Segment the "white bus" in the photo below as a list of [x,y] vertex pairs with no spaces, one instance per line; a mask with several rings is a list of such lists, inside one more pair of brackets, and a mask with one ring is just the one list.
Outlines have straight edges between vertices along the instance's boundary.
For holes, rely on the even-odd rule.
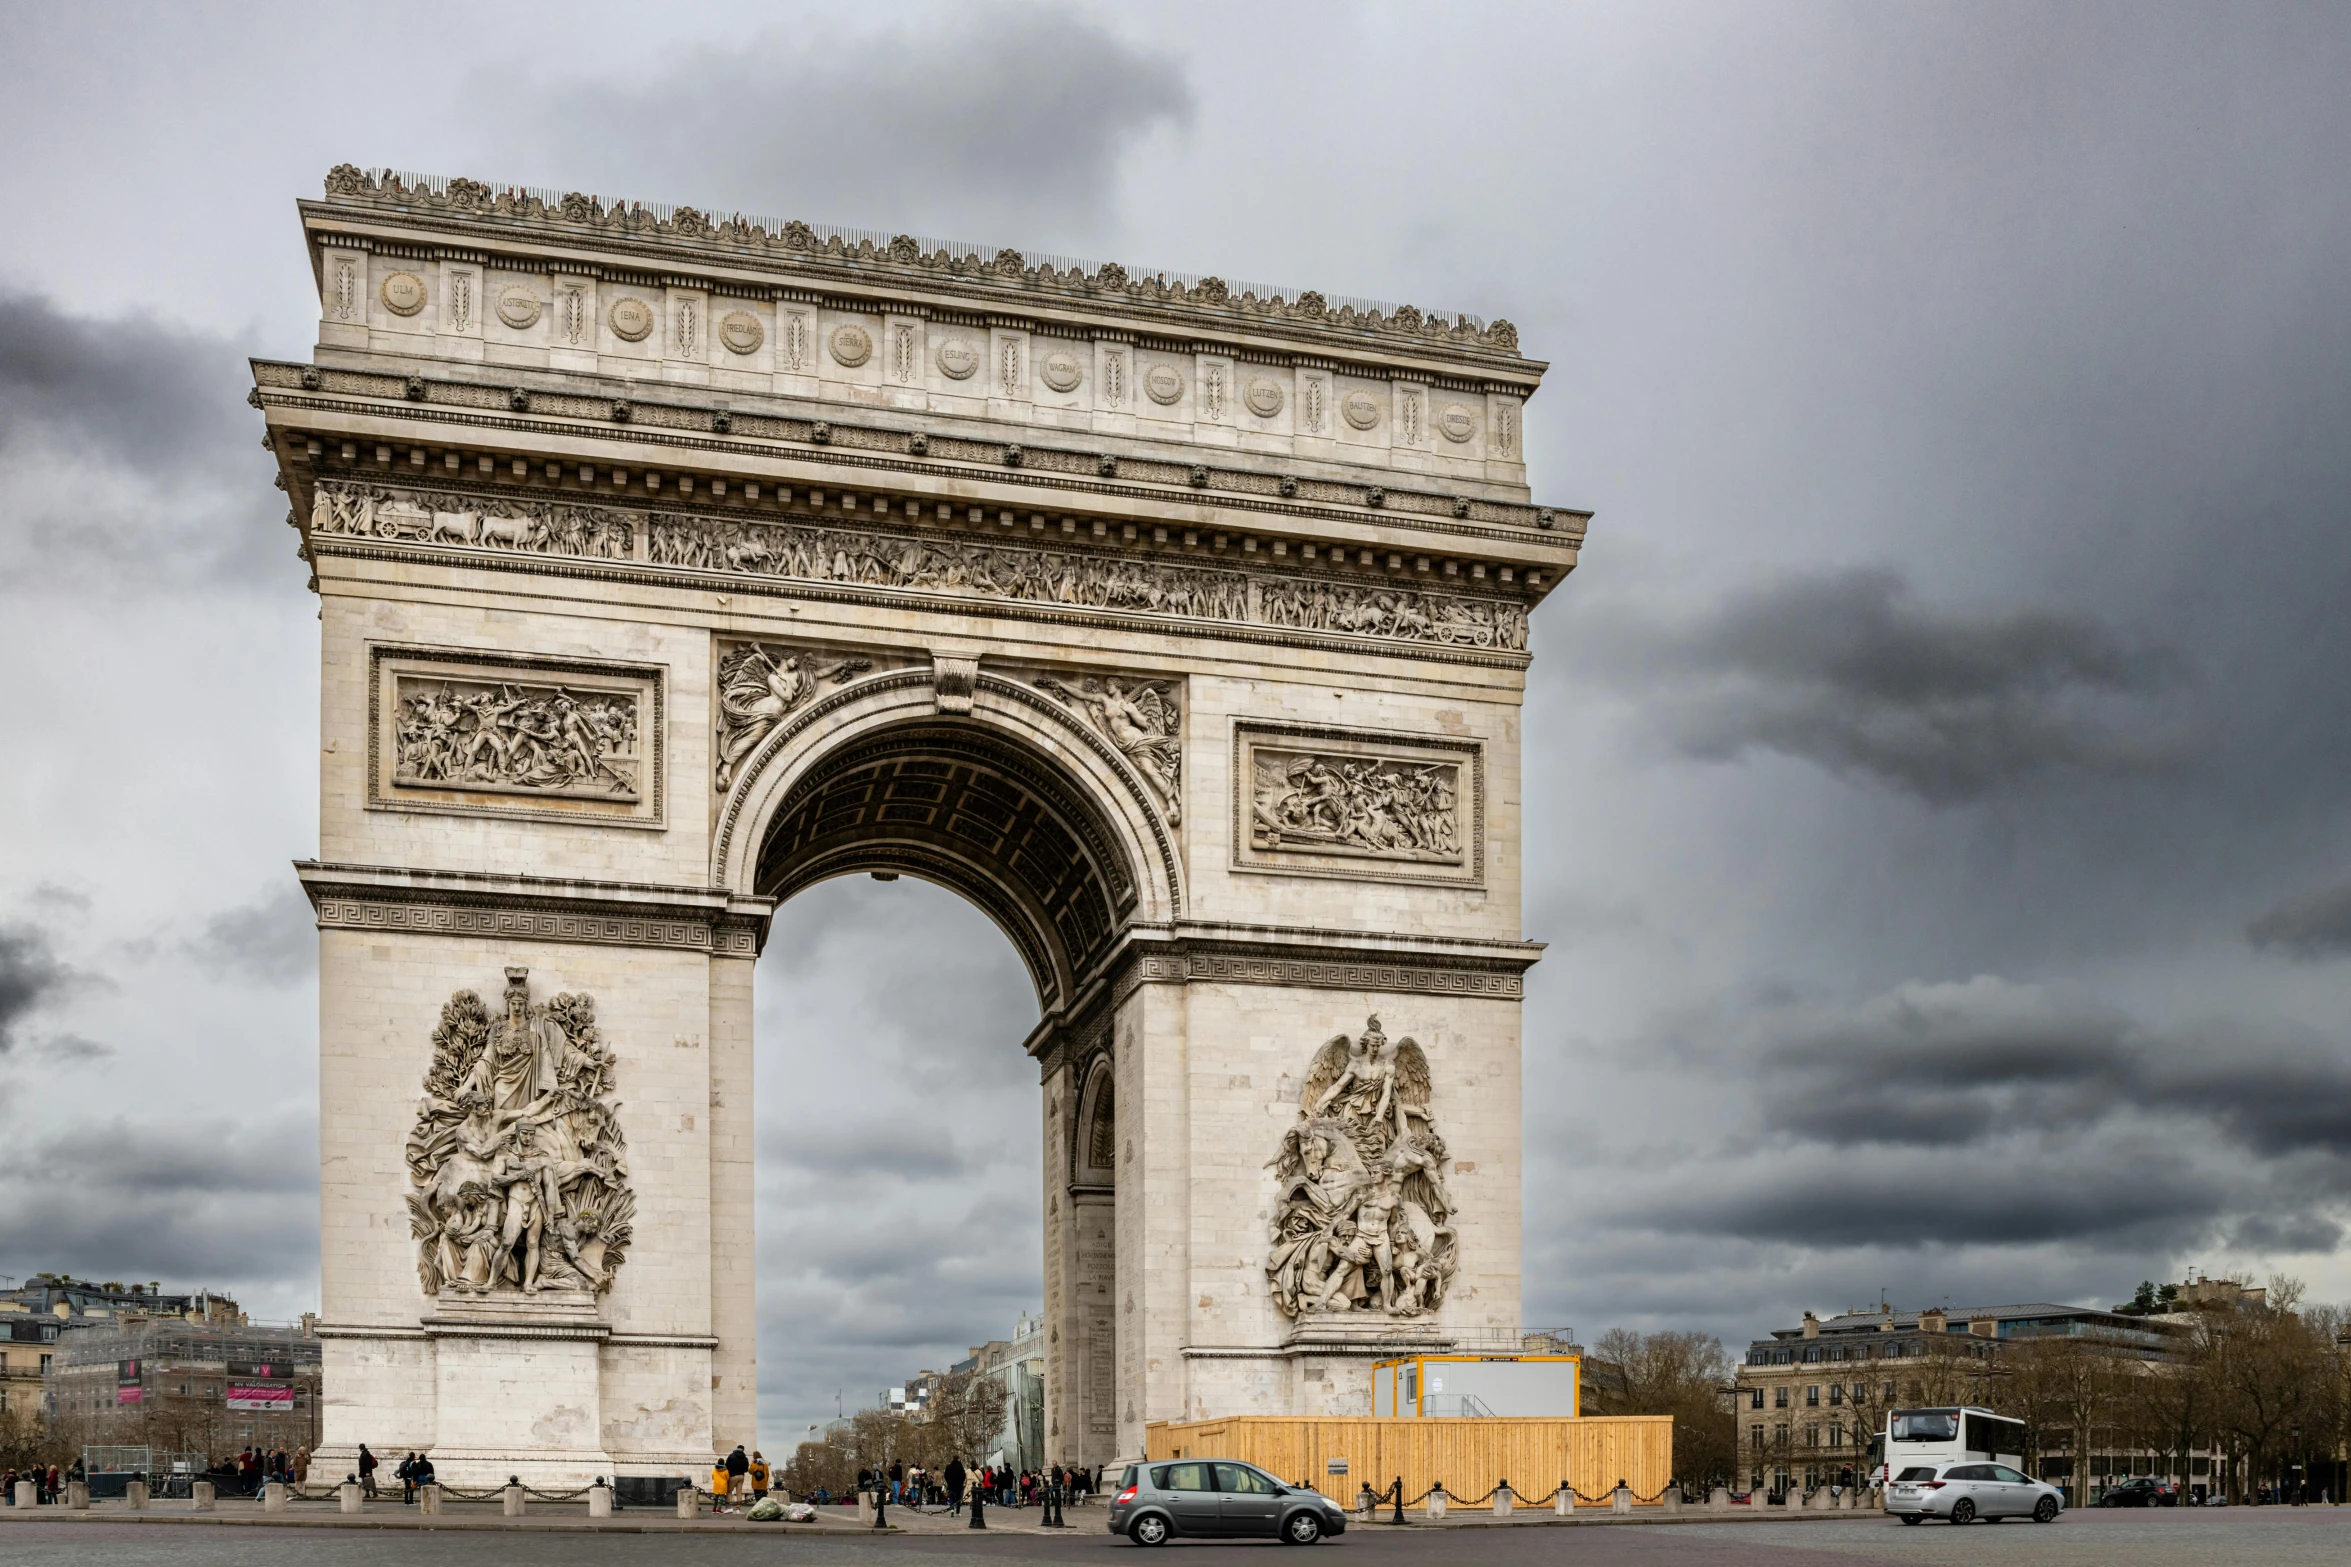
[[1891,1483],[1904,1477],[1905,1470],[1944,1463],[1977,1460],[2004,1463],[2020,1470],[2024,1468],[2025,1426],[1980,1407],[1946,1406],[1892,1410],[1881,1434],[1881,1483]]

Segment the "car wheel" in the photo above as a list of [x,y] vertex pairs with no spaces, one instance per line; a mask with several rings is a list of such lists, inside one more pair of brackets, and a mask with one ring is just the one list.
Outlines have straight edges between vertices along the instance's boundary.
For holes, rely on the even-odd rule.
[[1971,1498],[1962,1497],[1954,1502],[1950,1515],[1950,1521],[1955,1525],[1962,1525],[1974,1522],[1978,1512]]
[[1132,1543],[1147,1546],[1157,1546],[1165,1543],[1170,1533],[1168,1521],[1158,1514],[1146,1513],[1132,1520],[1127,1529],[1128,1538]]
[[2035,1522],[2044,1524],[2052,1522],[2057,1518],[2060,1508],[2056,1498],[2044,1495],[2037,1503],[2032,1515]]
[[1915,1513],[1901,1515],[1902,1524],[1915,1526],[1922,1522],[1922,1516]]
[[1318,1519],[1308,1512],[1300,1511],[1291,1515],[1283,1524],[1282,1537],[1285,1544],[1301,1546],[1314,1545],[1322,1536],[1322,1527]]

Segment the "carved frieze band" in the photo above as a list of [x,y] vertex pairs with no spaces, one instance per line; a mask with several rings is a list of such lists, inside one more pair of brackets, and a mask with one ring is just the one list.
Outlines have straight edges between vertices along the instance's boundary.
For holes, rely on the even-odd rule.
[[[1101,553],[793,522],[773,523],[663,512],[646,518],[643,560],[649,564],[892,595],[906,593],[995,600],[1031,613],[1136,615],[1170,621],[1381,641],[1421,648],[1519,654],[1527,647],[1527,607],[1513,600],[1232,568],[1180,565]],[[314,539],[348,538],[409,546],[464,549],[507,558],[559,556],[606,561],[636,560],[637,519],[613,510],[319,480],[309,531]]]

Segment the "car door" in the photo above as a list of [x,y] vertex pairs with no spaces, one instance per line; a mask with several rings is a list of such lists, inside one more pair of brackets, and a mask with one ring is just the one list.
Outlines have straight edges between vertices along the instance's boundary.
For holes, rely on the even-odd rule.
[[1273,1538],[1278,1532],[1283,1499],[1279,1485],[1269,1477],[1245,1464],[1220,1462],[1213,1465],[1223,1534]]
[[1223,1532],[1218,1497],[1213,1486],[1212,1465],[1204,1461],[1188,1461],[1171,1464],[1167,1470],[1166,1499],[1176,1530],[1181,1534],[1193,1537],[1215,1537]]
[[1943,1477],[1947,1486],[1959,1494],[1952,1499],[1954,1506],[1961,1497],[1972,1503],[1977,1517],[1990,1516],[1997,1512],[1999,1505],[1998,1488],[1991,1478],[1991,1466],[1986,1464],[1959,1464],[1945,1470]]
[[2002,1495],[2000,1511],[2004,1516],[2029,1516],[2038,1502],[2040,1493],[2032,1481],[2021,1472],[2008,1466],[1995,1464],[1991,1466]]

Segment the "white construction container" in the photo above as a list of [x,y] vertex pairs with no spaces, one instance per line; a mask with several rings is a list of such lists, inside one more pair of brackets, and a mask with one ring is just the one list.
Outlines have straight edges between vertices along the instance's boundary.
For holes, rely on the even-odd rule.
[[1378,1362],[1373,1367],[1373,1416],[1410,1418],[1573,1417],[1579,1414],[1580,1358],[1566,1355],[1502,1354],[1498,1355],[1428,1355]]

